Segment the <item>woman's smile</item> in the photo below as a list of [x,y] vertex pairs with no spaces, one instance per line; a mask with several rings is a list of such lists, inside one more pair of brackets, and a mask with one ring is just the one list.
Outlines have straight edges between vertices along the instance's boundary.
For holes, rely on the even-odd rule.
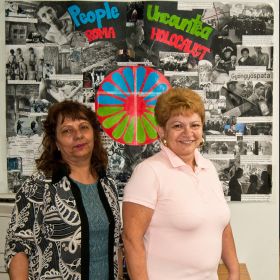
[[179,115],[175,115],[170,117],[167,122],[164,128],[159,128],[159,134],[162,139],[166,140],[166,146],[170,149],[186,163],[193,163],[194,157],[194,152],[196,148],[198,148],[202,140],[203,131],[203,127],[201,117],[196,113],[190,111],[186,111]]

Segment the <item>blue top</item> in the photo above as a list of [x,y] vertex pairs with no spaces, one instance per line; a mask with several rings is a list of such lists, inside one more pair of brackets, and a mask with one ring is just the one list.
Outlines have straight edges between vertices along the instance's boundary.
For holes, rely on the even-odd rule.
[[80,190],[84,207],[88,218],[89,226],[89,253],[90,257],[89,266],[89,279],[94,280],[109,280],[109,259],[108,252],[109,226],[109,222],[104,208],[101,201],[98,193],[97,184],[83,184],[76,181],[75,182],[78,186]]

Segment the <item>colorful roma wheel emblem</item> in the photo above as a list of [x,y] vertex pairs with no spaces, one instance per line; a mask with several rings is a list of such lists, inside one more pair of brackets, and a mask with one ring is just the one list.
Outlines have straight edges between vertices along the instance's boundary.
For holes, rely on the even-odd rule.
[[103,129],[111,138],[120,143],[130,145],[142,145],[154,142],[157,138],[157,133],[155,128],[156,124],[154,116],[154,109],[156,102],[158,96],[170,88],[170,84],[163,74],[150,67],[140,66],[129,66],[122,67],[106,76],[99,88],[96,98],[96,112]]

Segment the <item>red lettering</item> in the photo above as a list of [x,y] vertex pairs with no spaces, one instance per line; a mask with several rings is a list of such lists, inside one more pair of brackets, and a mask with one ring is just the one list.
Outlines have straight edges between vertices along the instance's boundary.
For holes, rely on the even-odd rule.
[[104,39],[104,38],[108,39],[112,39],[116,38],[116,33],[114,28],[112,27],[106,28],[108,27],[104,27],[102,28],[95,28],[91,30],[87,30],[85,31],[85,35],[87,38],[89,42],[89,43],[95,41],[99,39]]
[[194,57],[198,57],[199,60],[201,60],[205,57],[206,53],[210,53],[210,49],[200,44],[182,36],[174,33],[172,34],[168,31],[153,27],[151,31],[151,34],[150,39],[153,40],[166,44],[186,53],[192,54]]
[[183,51],[187,53],[190,53],[191,52],[190,48],[191,50],[191,44],[193,43],[192,40],[188,39],[186,39],[183,41],[184,49]]
[[[153,40],[155,40],[155,38],[158,33],[155,27],[152,27],[150,39]],[[157,37],[156,40],[158,41]]]
[[179,50],[182,50],[184,46],[182,43],[182,42],[184,39],[182,35],[179,35],[177,38],[176,42],[174,43],[174,47]]

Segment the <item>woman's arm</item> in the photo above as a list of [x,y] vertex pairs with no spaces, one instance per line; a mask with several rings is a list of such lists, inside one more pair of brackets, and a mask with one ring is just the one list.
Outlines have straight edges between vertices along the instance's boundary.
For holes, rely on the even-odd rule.
[[231,227],[229,223],[224,230],[222,238],[222,259],[227,268],[229,273],[229,277],[228,280],[240,280],[240,276],[239,265],[236,252],[234,240]]
[[123,276],[123,249],[121,248],[119,248],[118,253],[118,280],[122,280],[124,279]]
[[123,238],[125,253],[126,261],[128,268],[128,272],[131,280],[148,280],[148,276],[146,262],[146,256],[143,238],[146,231],[149,225],[154,211],[150,208],[135,203],[127,202],[123,202],[123,223],[124,227],[123,234]]
[[10,280],[28,280],[28,271],[29,263],[27,255],[24,253],[18,253],[13,257],[12,257],[9,268],[9,272]]
[[[36,196],[36,202],[41,203],[44,192],[39,188],[45,189],[46,185],[44,181],[39,182],[41,178],[37,175],[33,175],[26,180],[16,194],[16,202],[13,210],[6,237],[5,251],[4,256],[6,268],[12,280],[21,279],[28,279],[29,261],[29,257],[33,255],[36,250],[35,238],[33,233],[35,218],[35,203],[32,199]],[[36,185],[37,187],[36,192],[33,191]]]

